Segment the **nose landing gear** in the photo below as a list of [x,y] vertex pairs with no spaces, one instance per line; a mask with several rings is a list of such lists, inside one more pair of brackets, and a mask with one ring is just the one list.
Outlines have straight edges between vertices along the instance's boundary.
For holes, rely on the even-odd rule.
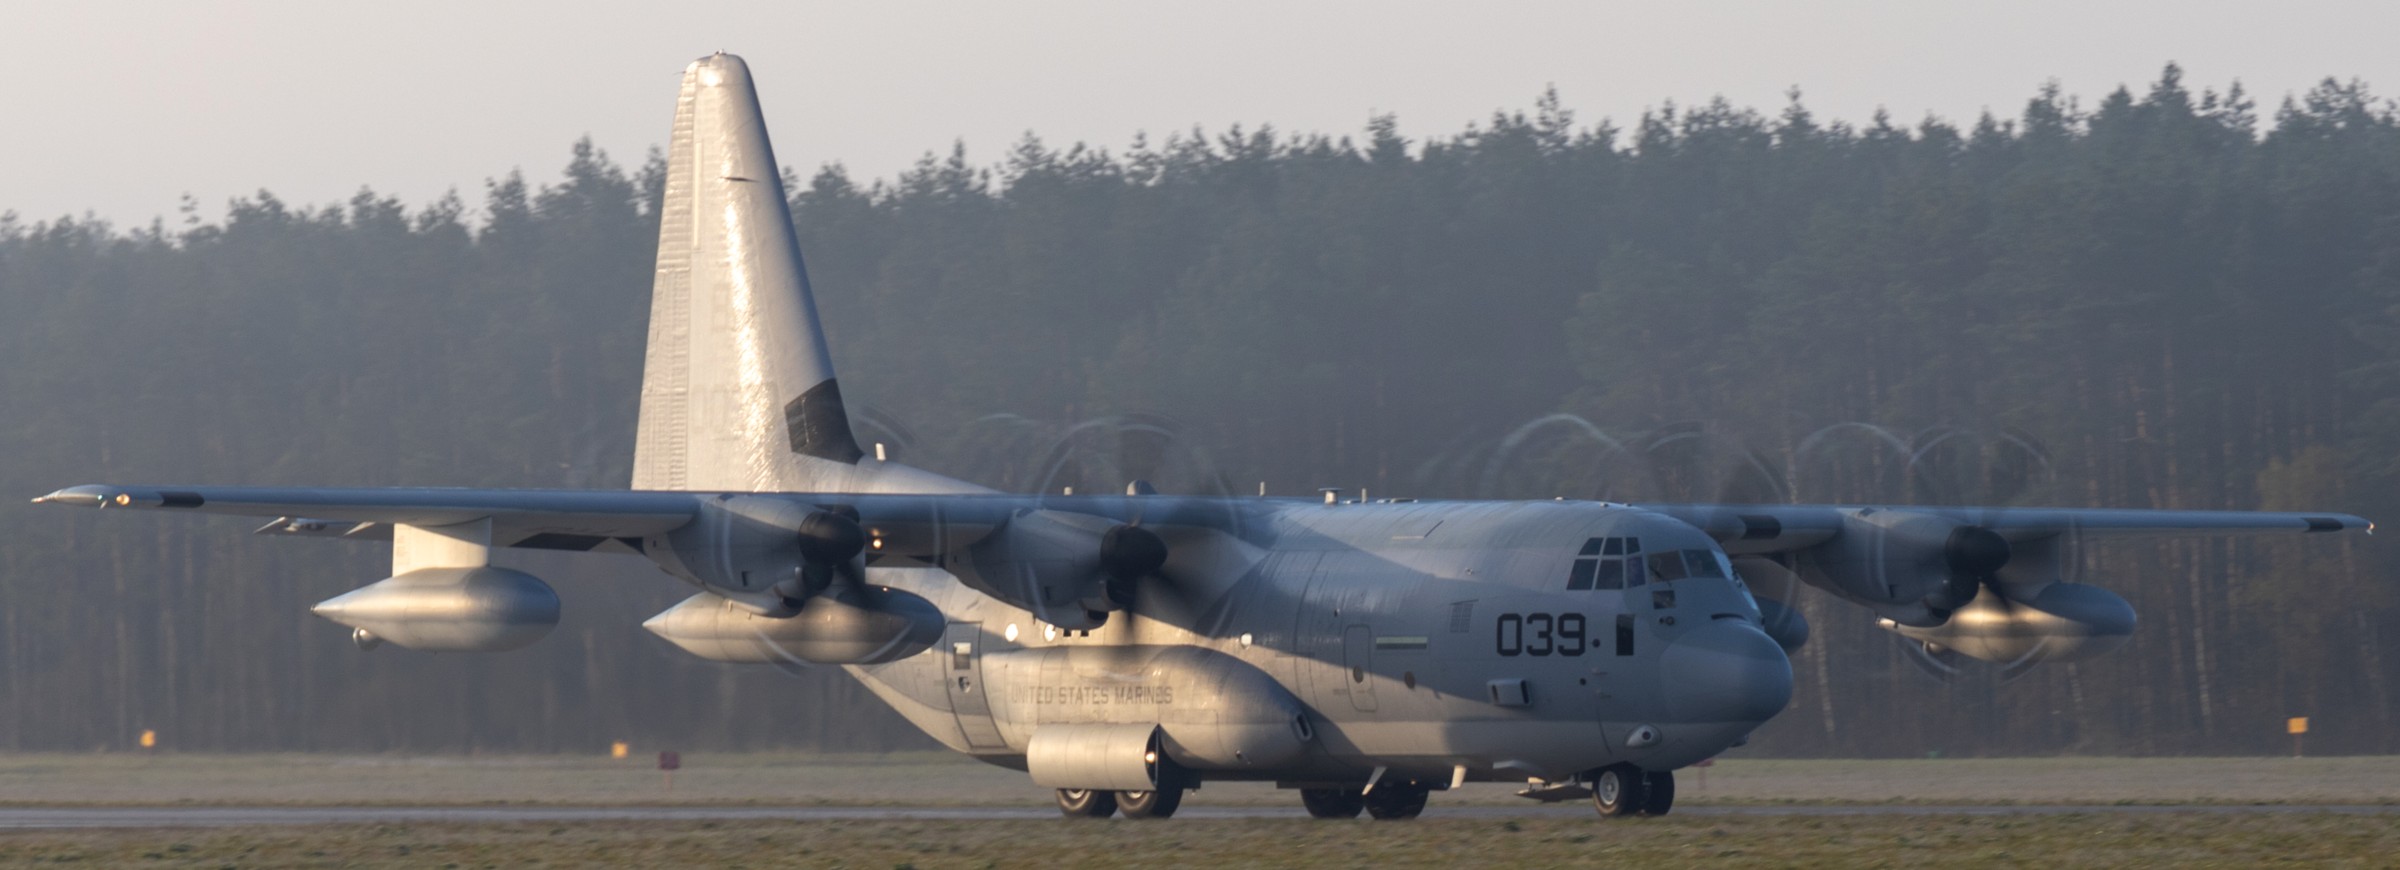
[[1360,788],[1304,788],[1300,790],[1301,799],[1310,816],[1319,819],[1353,819],[1363,811],[1377,820],[1398,820],[1413,819],[1422,813],[1431,789],[1409,782],[1377,784],[1363,793]]
[[1620,763],[1599,770],[1593,778],[1593,802],[1602,817],[1647,816],[1663,816],[1671,810],[1675,794],[1674,776],[1671,771],[1646,772],[1629,764]]
[[1365,809],[1372,818],[1379,820],[1403,820],[1416,818],[1423,810],[1429,795],[1428,789],[1411,785],[1380,785],[1362,796]]

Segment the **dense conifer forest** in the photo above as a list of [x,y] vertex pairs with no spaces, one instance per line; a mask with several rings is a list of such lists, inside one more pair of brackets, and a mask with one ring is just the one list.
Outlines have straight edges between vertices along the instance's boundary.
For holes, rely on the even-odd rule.
[[[909,461],[998,487],[1115,489],[1140,476],[1170,491],[1298,495],[1334,485],[1386,496],[1937,503],[2348,511],[2400,521],[2400,111],[2361,85],[2330,82],[2265,109],[2235,88],[2194,90],[2172,66],[2153,84],[2085,103],[2048,88],[2010,117],[1835,123],[1804,107],[1668,106],[1623,127],[1574,119],[1555,94],[1457,133],[1412,139],[1388,116],[1347,137],[1242,128],[1157,135],[1117,151],[1024,139],[998,156],[951,149],[892,179],[860,180],[835,167],[787,179],[801,242],[864,439]],[[0,217],[0,617],[0,749],[126,748],[147,727],[181,749],[595,751],[613,739],[690,748],[888,749],[931,745],[833,669],[788,673],[692,660],[637,627],[688,592],[636,559],[519,556],[567,599],[568,621],[535,648],[490,658],[359,651],[307,605],[384,575],[382,546],[254,538],[239,520],[32,509],[23,498],[83,482],[620,487],[628,481],[661,163],[621,163],[582,142],[557,178],[500,177],[477,194],[413,206],[366,190],[342,205],[299,206],[267,192],[134,228],[77,218]],[[2124,594],[2144,619],[2133,642],[2100,660],[1936,681],[1862,612],[1809,589],[1796,593],[1817,634],[1795,658],[1795,703],[1744,752],[1771,755],[2288,752],[2285,717],[2312,716],[2312,752],[2400,752],[2400,559],[2388,537],[2078,543],[2077,576]]]

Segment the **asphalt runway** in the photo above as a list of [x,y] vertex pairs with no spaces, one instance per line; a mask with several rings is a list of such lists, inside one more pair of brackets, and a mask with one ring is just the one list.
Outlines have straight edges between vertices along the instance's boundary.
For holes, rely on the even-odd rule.
[[[863,807],[627,807],[0,807],[0,829],[157,828],[419,823],[498,823],[648,821],[841,821],[864,820],[1014,821],[1060,819],[1055,809],[1003,807],[921,808]],[[1961,816],[2084,814],[2176,814],[2331,813],[2353,815],[2400,815],[2400,805],[2269,805],[1887,805],[1762,805],[1696,806],[1676,809],[1675,816],[1705,817],[1790,816]],[[1492,807],[1429,807],[1427,818],[1504,819],[1594,813],[1586,803],[1575,801],[1552,806]],[[1182,809],[1175,818],[1220,819],[1301,818],[1299,807],[1194,807]]]

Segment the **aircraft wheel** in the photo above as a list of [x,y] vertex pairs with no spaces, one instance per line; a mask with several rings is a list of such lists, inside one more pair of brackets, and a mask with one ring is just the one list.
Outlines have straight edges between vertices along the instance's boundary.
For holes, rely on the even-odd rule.
[[1659,771],[1646,774],[1645,793],[1640,812],[1644,816],[1662,816],[1670,813],[1675,797],[1675,779],[1672,771]]
[[1122,791],[1114,793],[1116,806],[1125,818],[1132,819],[1155,818],[1161,819],[1171,817],[1179,807],[1184,795],[1184,789],[1170,787],[1149,791]]
[[1370,816],[1379,820],[1399,820],[1416,818],[1422,811],[1428,798],[1428,789],[1403,786],[1379,786],[1362,796],[1364,807]]
[[1070,818],[1107,818],[1117,811],[1118,805],[1115,793],[1101,790],[1073,789],[1057,789],[1057,801],[1063,815]]
[[1602,817],[1621,817],[1635,815],[1648,806],[1646,783],[1647,777],[1638,768],[1622,763],[1603,768],[1592,778],[1593,803]]
[[1365,807],[1364,797],[1357,790],[1335,788],[1331,789],[1301,789],[1300,793],[1303,804],[1312,818],[1325,819],[1352,819],[1357,817]]

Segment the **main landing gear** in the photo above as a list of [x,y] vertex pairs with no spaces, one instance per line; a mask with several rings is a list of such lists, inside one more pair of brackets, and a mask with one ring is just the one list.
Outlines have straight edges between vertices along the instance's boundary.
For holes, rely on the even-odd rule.
[[1116,793],[1118,809],[1127,819],[1170,818],[1179,807],[1185,793],[1183,789],[1169,787],[1150,791],[1122,791]]
[[1363,793],[1359,788],[1300,788],[1301,799],[1311,817],[1321,819],[1349,819],[1357,817],[1363,811],[1378,820],[1400,820],[1414,818],[1421,814],[1429,795],[1429,789],[1408,784],[1383,784]]
[[1671,810],[1675,793],[1674,777],[1671,771],[1646,772],[1629,764],[1621,763],[1600,769],[1592,778],[1592,796],[1595,807],[1602,817],[1647,816],[1663,816]]
[[1069,818],[1106,818],[1115,814],[1118,808],[1116,793],[1110,791],[1082,789],[1058,789],[1056,793],[1058,805],[1063,815]]
[[1056,791],[1058,805],[1063,815],[1069,818],[1106,818],[1120,813],[1127,819],[1161,819],[1171,817],[1179,807],[1185,793],[1183,788],[1163,788],[1150,791],[1115,791],[1080,789],[1060,789]]

